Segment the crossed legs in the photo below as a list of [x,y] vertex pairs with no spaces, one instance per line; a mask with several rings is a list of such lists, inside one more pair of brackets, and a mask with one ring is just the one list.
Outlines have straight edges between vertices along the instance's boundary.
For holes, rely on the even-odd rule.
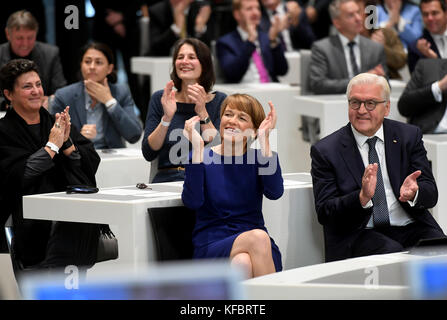
[[254,229],[240,234],[234,241],[230,255],[231,263],[234,264],[241,265],[247,272],[248,278],[256,277],[275,272],[275,268],[272,255],[271,242],[269,235],[264,230],[258,229]]

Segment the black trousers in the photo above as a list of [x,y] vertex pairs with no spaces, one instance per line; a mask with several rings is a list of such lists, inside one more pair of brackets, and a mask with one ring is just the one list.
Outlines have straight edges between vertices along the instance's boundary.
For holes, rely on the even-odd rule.
[[380,254],[404,251],[414,246],[420,239],[441,238],[445,238],[446,236],[443,232],[433,227],[424,224],[418,221],[415,221],[405,226],[391,226],[379,228],[366,229],[360,233],[352,247],[352,257],[358,257],[376,254]]

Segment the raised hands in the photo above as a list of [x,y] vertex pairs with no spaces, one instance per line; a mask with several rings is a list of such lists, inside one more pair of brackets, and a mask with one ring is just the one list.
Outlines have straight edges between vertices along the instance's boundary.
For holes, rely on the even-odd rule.
[[108,83],[107,77],[103,80],[102,84],[92,80],[84,80],[84,83],[86,90],[90,97],[95,100],[100,102],[104,104],[113,98]]
[[185,121],[184,127],[183,134],[191,143],[193,148],[192,157],[192,163],[199,163],[203,161],[203,155],[204,141],[199,133],[195,128],[197,124],[200,120],[200,116],[195,116]]
[[171,80],[166,84],[161,100],[162,105],[164,113],[164,121],[170,122],[174,115],[177,109],[177,106],[175,98],[175,91],[173,90],[174,86],[174,82]]
[[378,163],[373,163],[375,164],[369,164],[365,169],[362,179],[362,187],[359,196],[361,205],[364,206],[371,200],[375,193],[375,192],[377,181]]
[[209,5],[204,5],[200,8],[199,12],[196,17],[195,24],[195,31],[198,32],[203,32],[204,29],[208,21],[211,14],[211,6]]
[[48,142],[55,144],[59,148],[61,148],[63,144],[69,137],[70,132],[71,124],[69,113],[69,107],[67,106],[63,112],[55,114],[55,122],[50,132]]
[[195,111],[197,115],[201,118],[205,118],[208,114],[206,108],[207,97],[207,93],[202,86],[196,83],[192,85],[188,85],[187,90],[187,95],[190,100],[194,103],[195,103]]
[[426,40],[428,39],[419,39],[416,44],[417,49],[426,57],[429,58],[438,58],[437,54],[431,49],[431,45],[429,41]]
[[407,177],[404,181],[400,189],[400,194],[399,201],[403,202],[412,201],[413,201],[417,191],[419,187],[418,188],[417,178],[422,174],[421,170],[417,170],[408,176]]
[[264,120],[263,120],[258,129],[258,137],[263,155],[266,156],[271,156],[272,154],[269,141],[269,137],[271,130],[275,129],[277,118],[276,111],[272,102],[270,101],[269,100],[270,111]]

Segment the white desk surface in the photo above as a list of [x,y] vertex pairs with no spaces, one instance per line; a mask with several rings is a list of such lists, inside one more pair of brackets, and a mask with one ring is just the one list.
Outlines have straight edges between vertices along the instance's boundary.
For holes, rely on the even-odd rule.
[[297,51],[291,51],[289,52],[285,52],[285,56],[287,60],[288,64],[288,72],[283,76],[278,76],[279,82],[289,84],[299,85],[301,80],[300,76],[301,72],[301,64],[300,53]]
[[151,75],[150,79],[151,83],[151,95],[156,91],[164,88],[166,84],[170,79],[170,75],[172,63],[172,57],[137,57],[131,57],[131,69],[132,73],[140,74],[145,75]]
[[[247,280],[242,283],[249,299],[277,299],[281,300],[300,299],[332,299],[336,300],[343,299],[404,299],[409,298],[409,290],[405,263],[414,259],[421,259],[425,257],[401,253],[375,255],[332,262],[298,268]],[[376,276],[377,282],[371,282],[371,276]]]
[[447,134],[425,134],[423,137],[424,145],[427,151],[427,157],[432,163],[432,170],[438,189],[438,201],[436,206],[431,210],[434,217],[445,233],[447,232],[447,200],[446,196],[447,192]]
[[146,183],[149,181],[150,167],[150,162],[146,161],[143,156],[141,150],[138,148],[121,148],[119,149],[96,150],[101,157],[101,161],[96,174],[97,187],[102,188],[129,185],[136,185],[136,183],[142,182]]
[[[144,267],[155,258],[151,227],[147,207],[160,207],[179,206],[183,205],[181,200],[182,182],[173,182],[149,185],[155,190],[175,193],[161,197],[149,197],[143,196],[145,192],[133,186],[100,189],[100,193],[92,194],[67,194],[63,192],[27,196],[23,197],[23,212],[24,218],[35,219],[109,224],[118,239],[119,247],[119,259],[98,264],[106,264],[111,265],[118,263],[131,265],[135,268]],[[310,174],[283,175],[285,180],[296,180],[285,186],[285,194],[278,201],[265,200],[263,210],[266,226],[282,253],[284,268],[292,268],[321,262],[323,257],[322,248],[322,229],[320,225],[314,233],[316,215],[313,210],[313,204],[312,187],[310,183]]]

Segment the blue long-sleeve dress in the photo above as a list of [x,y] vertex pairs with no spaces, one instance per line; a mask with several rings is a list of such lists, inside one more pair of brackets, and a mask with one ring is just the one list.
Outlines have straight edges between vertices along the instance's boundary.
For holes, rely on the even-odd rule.
[[[259,150],[249,149],[243,156],[235,157],[226,157],[213,152],[211,148],[205,148],[203,162],[199,164],[185,164],[185,178],[182,195],[183,204],[187,207],[196,210],[196,223],[193,233],[194,258],[208,258],[229,257],[233,243],[237,236],[243,232],[255,229],[261,229],[267,232],[262,213],[262,205],[263,195],[272,200],[280,198],[284,192],[281,170],[277,154],[274,153],[272,157],[263,157]],[[276,271],[282,271],[281,254],[279,249],[271,237],[272,254]]]

